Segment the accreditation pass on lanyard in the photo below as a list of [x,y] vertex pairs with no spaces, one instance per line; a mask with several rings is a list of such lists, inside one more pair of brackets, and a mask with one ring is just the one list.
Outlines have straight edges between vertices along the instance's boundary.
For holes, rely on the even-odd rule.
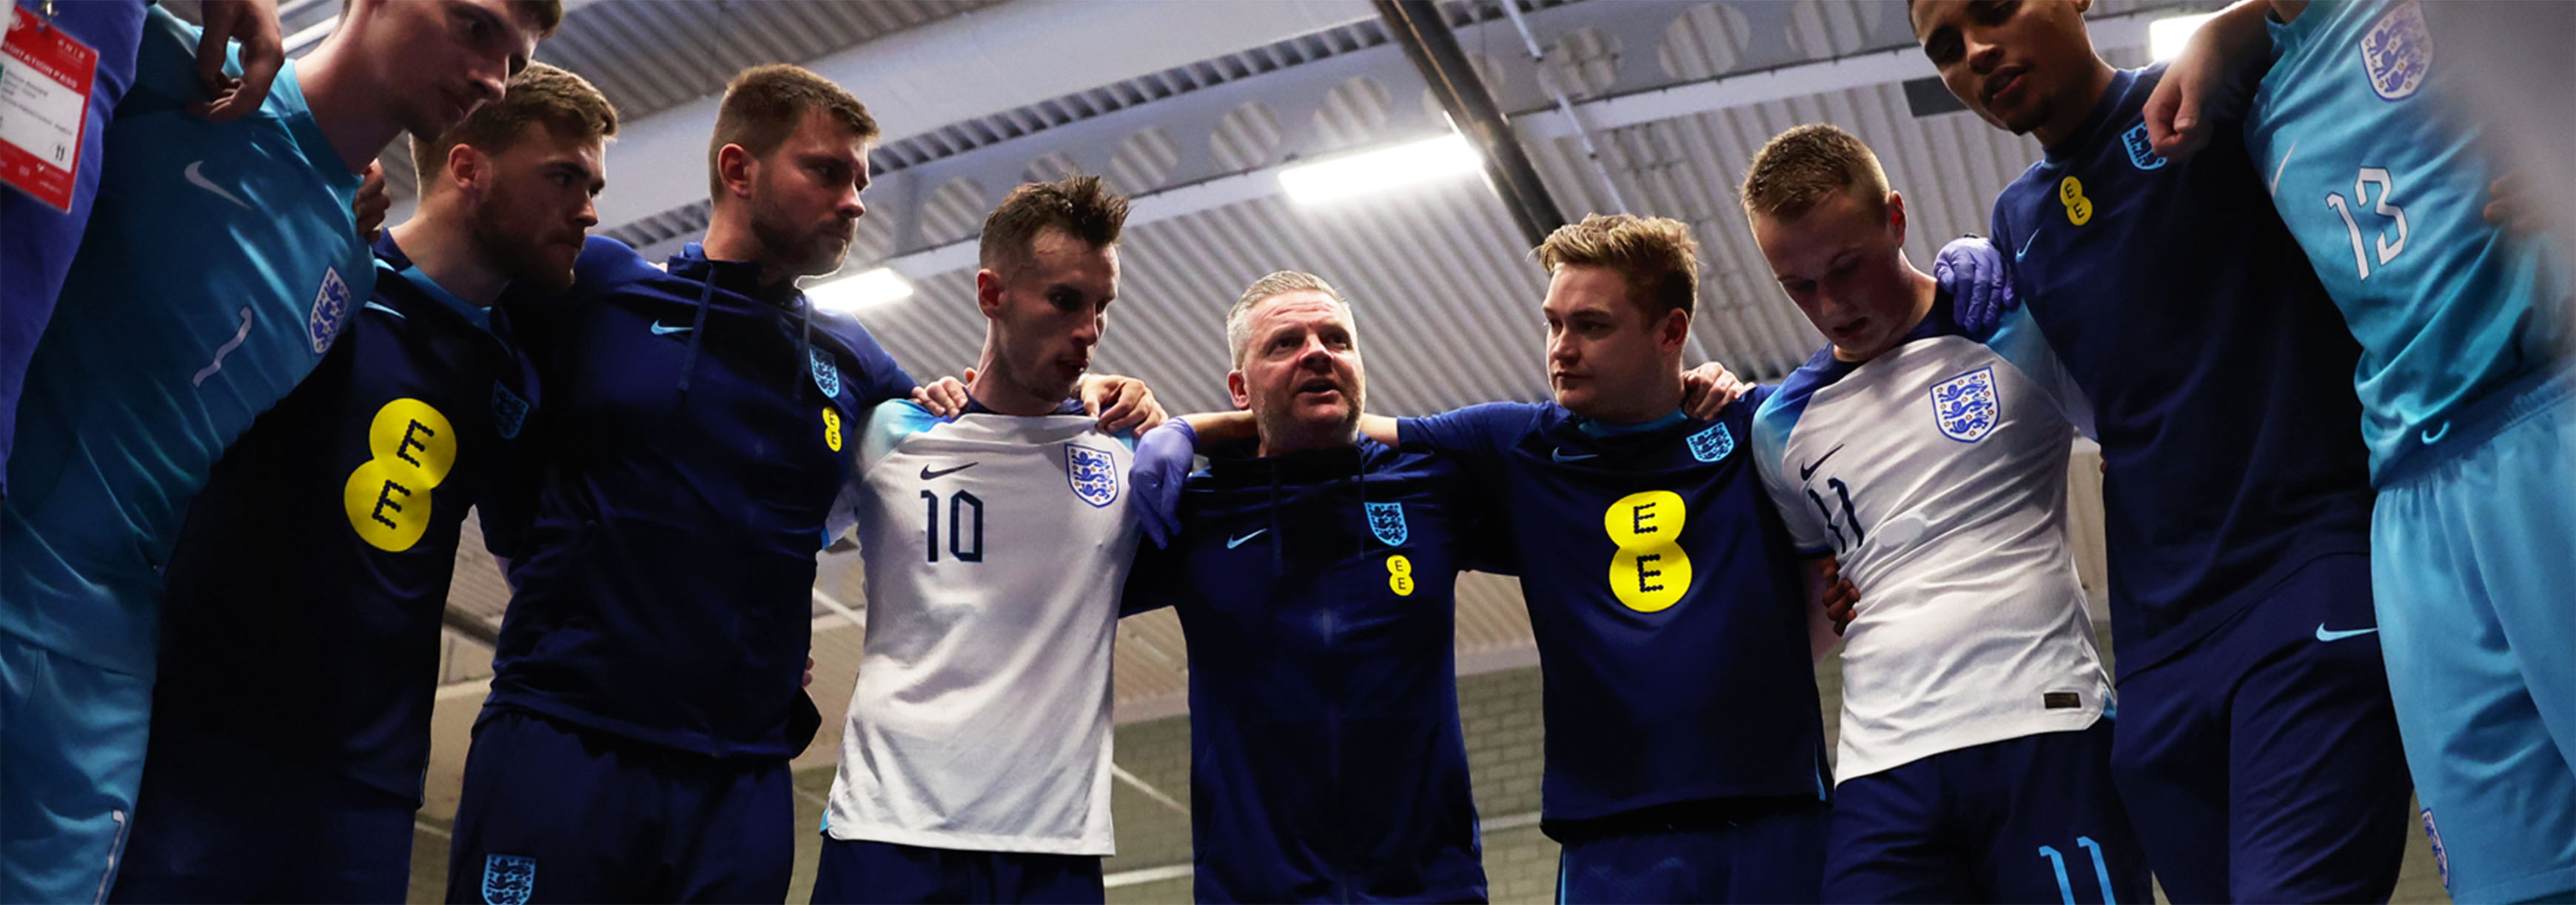
[[7,17],[5,42],[0,42],[0,182],[66,212],[70,207],[92,83],[97,72],[98,52],[50,23],[45,15],[4,0],[0,12]]

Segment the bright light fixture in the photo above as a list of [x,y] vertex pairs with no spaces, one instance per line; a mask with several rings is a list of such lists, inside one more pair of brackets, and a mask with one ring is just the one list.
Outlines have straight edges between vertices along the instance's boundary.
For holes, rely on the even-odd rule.
[[1286,168],[1279,173],[1280,184],[1292,201],[1300,203],[1324,203],[1381,193],[1404,185],[1478,171],[1483,160],[1465,136],[1454,132],[1443,136]]
[[2153,21],[2148,26],[2151,52],[2154,60],[2169,60],[2178,56],[2186,46],[2189,39],[2200,27],[2216,15],[2212,13],[2171,17]]
[[912,297],[915,287],[889,267],[879,267],[845,277],[838,277],[806,289],[809,300],[817,307],[826,310],[849,312],[875,307]]

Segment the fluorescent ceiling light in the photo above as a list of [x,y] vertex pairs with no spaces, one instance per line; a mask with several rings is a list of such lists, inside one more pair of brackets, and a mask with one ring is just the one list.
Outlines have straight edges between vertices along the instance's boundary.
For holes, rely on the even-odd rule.
[[1324,203],[1380,193],[1409,184],[1474,172],[1482,166],[1482,158],[1464,135],[1453,132],[1443,136],[1286,168],[1279,173],[1280,184],[1293,202]]
[[2173,59],[2181,53],[2191,36],[2205,23],[2217,14],[2213,13],[2172,17],[2156,20],[2148,26],[2152,58],[2159,61]]
[[835,278],[808,288],[805,292],[813,305],[826,310],[849,312],[880,306],[911,297],[915,291],[914,286],[889,267],[879,267],[853,275]]

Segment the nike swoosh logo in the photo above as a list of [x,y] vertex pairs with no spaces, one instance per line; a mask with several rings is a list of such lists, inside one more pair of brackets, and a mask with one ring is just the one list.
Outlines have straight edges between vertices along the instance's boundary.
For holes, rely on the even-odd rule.
[[667,335],[686,332],[695,328],[691,326],[667,326],[655,321],[651,326],[651,332],[655,335]]
[[2015,261],[2018,262],[2025,258],[2040,231],[2035,230],[2031,237],[2027,239],[2021,249],[2016,252]]
[[1597,457],[1600,454],[1586,454],[1568,455],[1563,453],[1561,447],[1551,451],[1552,458],[1557,462],[1564,463],[1578,461]]
[[1268,531],[1264,528],[1239,537],[1230,538],[1227,544],[1227,549],[1233,549]]
[[407,316],[396,310],[371,300],[364,303],[364,308],[383,312],[401,319],[407,320]]
[[2353,630],[2330,631],[2321,622],[2314,635],[2319,642],[2330,642],[2373,633],[2378,631],[2377,627]]
[[919,477],[923,480],[929,480],[962,471],[975,465],[980,462],[970,462],[966,464],[951,468],[935,470],[927,466],[922,467]]
[[1804,466],[1800,467],[1800,476],[1802,482],[1809,480],[1822,463],[1843,448],[1843,444],[1838,444],[1833,449]]
[[202,175],[201,168],[204,161],[200,160],[188,165],[183,172],[184,178],[191,184],[226,200],[246,210],[255,210],[253,207],[224,188],[215,184]]

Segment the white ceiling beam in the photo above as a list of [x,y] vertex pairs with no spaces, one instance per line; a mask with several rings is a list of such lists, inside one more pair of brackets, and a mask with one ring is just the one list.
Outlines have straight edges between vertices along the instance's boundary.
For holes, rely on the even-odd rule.
[[[890,142],[945,126],[1373,17],[1367,0],[1309,0],[1249,3],[1087,3],[1080,0],[1023,0],[898,33],[803,64],[854,92],[870,109]],[[704,199],[707,144],[720,95],[713,95],[624,124],[609,151],[610,186],[597,201],[601,232]]]

